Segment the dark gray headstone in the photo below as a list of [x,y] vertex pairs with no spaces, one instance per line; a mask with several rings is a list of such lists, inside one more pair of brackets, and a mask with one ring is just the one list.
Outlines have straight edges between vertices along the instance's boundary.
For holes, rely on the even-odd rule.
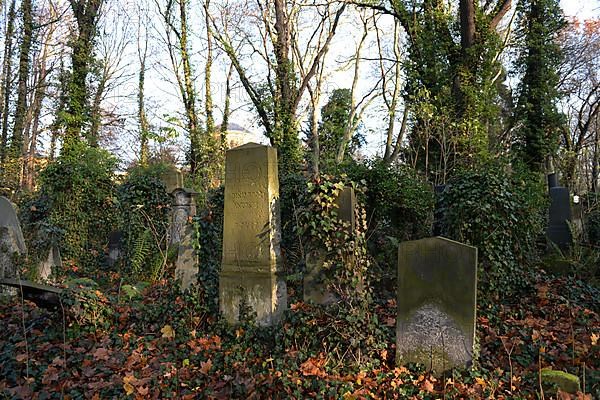
[[440,237],[436,237],[401,243],[399,247],[398,264],[398,287],[397,298],[398,310],[397,321],[396,364],[401,365],[412,362],[421,363],[428,369],[438,373],[453,367],[470,365],[474,356],[477,274],[477,248]]
[[122,242],[123,236],[122,232],[118,231],[114,231],[109,234],[108,243],[108,254],[107,261],[108,265],[112,267],[119,259],[122,254]]
[[570,195],[568,189],[563,187],[553,187],[549,189],[550,202],[549,215],[549,222],[546,232],[548,239],[564,250],[572,244],[572,236],[569,224],[572,219],[572,215],[570,201]]

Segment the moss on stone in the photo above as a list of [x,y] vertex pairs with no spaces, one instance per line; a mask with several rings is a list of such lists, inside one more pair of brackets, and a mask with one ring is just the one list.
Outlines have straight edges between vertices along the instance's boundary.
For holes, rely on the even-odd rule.
[[541,377],[543,385],[548,387],[554,385],[555,385],[562,391],[573,394],[580,391],[580,381],[578,377],[572,374],[563,371],[559,371],[548,369],[542,369],[541,373]]

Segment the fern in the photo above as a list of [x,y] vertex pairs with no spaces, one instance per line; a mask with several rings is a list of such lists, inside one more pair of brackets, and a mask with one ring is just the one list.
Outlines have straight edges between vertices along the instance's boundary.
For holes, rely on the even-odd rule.
[[163,277],[165,271],[165,267],[169,264],[173,262],[178,253],[179,246],[175,245],[171,245],[167,250],[166,258],[165,260],[162,252],[157,252],[154,256],[150,265],[150,280],[153,282],[157,281]]
[[136,237],[132,247],[132,251],[130,259],[130,264],[131,270],[133,274],[136,278],[141,278],[142,273],[144,264],[148,256],[151,252],[152,248],[152,240],[151,233],[149,229],[145,229],[140,235]]

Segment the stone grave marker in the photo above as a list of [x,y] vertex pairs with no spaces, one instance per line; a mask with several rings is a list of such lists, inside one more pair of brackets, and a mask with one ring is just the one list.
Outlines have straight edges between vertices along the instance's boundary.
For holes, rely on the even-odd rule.
[[111,267],[115,265],[122,255],[122,247],[123,233],[120,231],[114,231],[109,234],[108,243],[108,249],[107,264]]
[[178,253],[175,265],[175,277],[181,281],[181,289],[184,290],[188,289],[193,283],[197,281],[197,276],[199,265],[197,253],[192,244],[194,234],[192,225],[188,224],[184,230],[182,239],[178,246]]
[[7,198],[0,196],[0,278],[12,278],[17,276],[17,267],[14,262],[15,255],[25,255],[27,250],[16,212],[12,204]]
[[167,170],[162,173],[162,180],[166,188],[166,192],[170,194],[175,190],[184,186],[183,181],[183,173],[174,165],[170,165]]
[[196,205],[195,200],[197,193],[193,190],[182,188],[176,188],[171,194],[173,201],[171,211],[170,238],[169,244],[174,244],[181,243],[183,239],[186,226],[188,226],[190,218],[196,215]]
[[397,317],[396,364],[401,365],[411,362],[423,363],[428,369],[438,373],[451,368],[470,365],[474,356],[474,348],[476,309],[477,271],[477,248],[441,237],[433,237],[414,241],[404,242],[399,245],[398,264],[398,290],[397,295],[398,313]]
[[[304,299],[305,302],[311,301],[317,304],[331,304],[338,300],[334,294],[328,291],[326,285],[323,281],[323,266],[325,254],[317,249],[312,251],[307,255],[306,264],[306,272],[303,283]],[[354,212],[356,204],[356,198],[354,188],[347,185],[339,194],[335,202],[337,206],[337,215],[342,221],[350,223],[350,231],[354,233],[356,222]]]
[[279,275],[281,259],[280,248],[281,233],[280,224],[278,167],[276,149],[269,146],[251,143],[226,151],[226,163],[222,266],[219,279],[219,300],[221,313],[231,324],[239,321],[241,305],[249,306],[256,315],[256,320],[259,325],[269,325],[277,323],[287,304],[287,292],[284,280]]
[[572,220],[572,214],[570,200],[570,195],[568,189],[564,187],[551,187],[549,190],[550,203],[549,212],[549,220],[546,232],[548,239],[562,249],[567,249],[572,243],[572,236],[569,224]]
[[175,272],[176,278],[181,280],[181,290],[187,289],[195,282],[198,271],[198,259],[196,251],[193,247],[194,232],[191,220],[196,214],[196,197],[197,193],[191,190],[182,188],[177,188],[172,192],[173,202],[171,211],[172,215],[170,230],[170,245],[178,245],[178,252]]
[[52,245],[49,250],[47,259],[45,261],[41,261],[39,267],[39,278],[43,281],[47,281],[51,275],[54,270],[62,268],[62,261],[59,248],[57,245]]

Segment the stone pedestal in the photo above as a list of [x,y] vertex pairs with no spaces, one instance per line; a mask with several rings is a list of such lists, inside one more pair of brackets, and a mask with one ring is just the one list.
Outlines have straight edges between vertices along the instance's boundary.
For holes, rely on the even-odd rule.
[[183,239],[186,227],[190,222],[190,218],[196,215],[196,207],[195,200],[197,193],[193,190],[181,188],[176,188],[171,194],[173,201],[171,211],[170,238],[169,243],[174,244],[181,243]]
[[173,202],[171,212],[172,217],[170,228],[170,245],[174,245],[178,246],[178,253],[175,272],[176,278],[180,280],[182,290],[188,289],[196,280],[199,265],[196,251],[193,247],[194,235],[193,225],[191,220],[196,214],[196,192],[188,189],[178,188],[172,192]]
[[256,315],[256,320],[259,325],[269,325],[277,323],[287,305],[287,294],[284,280],[278,275],[281,261],[280,248],[280,234],[279,189],[276,148],[250,143],[227,151],[224,203],[223,249],[222,266],[219,279],[219,298],[220,310],[225,319],[231,323],[239,322],[240,305],[248,306]]
[[[306,261],[306,270],[303,283],[304,301],[319,304],[330,304],[338,301],[338,298],[332,293],[327,290],[327,285],[324,281],[324,272],[323,267],[326,257],[325,252],[320,249],[313,249],[307,254]],[[336,211],[339,219],[350,224],[349,229],[351,235],[354,232],[356,224],[355,216],[356,198],[353,187],[345,187],[339,194],[335,202],[337,206]],[[348,261],[353,263],[353,260]]]
[[421,363],[429,370],[439,373],[454,367],[463,367],[471,364],[474,354],[475,323],[476,318],[477,262],[477,248],[440,237],[436,237],[401,243],[399,247],[398,264],[398,289],[397,296],[398,312],[397,319],[396,364],[401,365],[412,362]]

